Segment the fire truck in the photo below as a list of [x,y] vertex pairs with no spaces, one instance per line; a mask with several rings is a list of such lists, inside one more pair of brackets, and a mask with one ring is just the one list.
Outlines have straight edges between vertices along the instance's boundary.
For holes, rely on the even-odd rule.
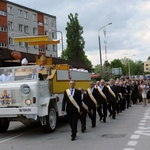
[[[76,80],[76,88],[81,87],[88,88],[90,79],[91,81],[90,74],[86,70],[80,69],[70,69],[69,64],[62,64],[52,65],[52,56],[48,57],[50,58],[46,58],[46,63],[47,69],[45,70],[39,71],[39,65],[40,61],[37,57],[36,61],[36,65],[11,67],[5,67],[0,68],[0,133],[4,133],[8,130],[10,122],[13,121],[19,121],[25,124],[36,122],[40,122],[42,126],[43,131],[49,133],[55,131],[57,123],[57,118],[63,116],[61,111],[63,95],[64,91],[69,87],[69,80]],[[35,74],[36,78],[32,78],[31,75],[33,73],[33,69]],[[39,77],[39,74],[42,75],[42,81]],[[3,77],[5,73],[8,77],[4,78]],[[7,79],[8,80],[2,80]]]

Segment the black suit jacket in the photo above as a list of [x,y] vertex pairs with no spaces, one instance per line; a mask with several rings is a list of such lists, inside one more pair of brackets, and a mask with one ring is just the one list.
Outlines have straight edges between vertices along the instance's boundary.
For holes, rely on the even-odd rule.
[[[81,99],[88,108],[88,103],[87,98],[85,93],[83,93],[83,98]],[[87,111],[82,105],[82,113],[87,113]]]
[[110,87],[115,94],[116,97],[113,96],[109,91],[108,89],[108,100],[114,102],[116,102],[118,95],[118,91],[117,86],[113,85],[114,86],[110,86]]
[[[68,96],[66,92],[66,90],[65,90],[63,99],[62,104],[62,111],[66,111],[68,113],[79,113],[77,108],[73,105]],[[80,108],[81,111],[82,109],[82,104],[81,95],[81,91],[80,91],[76,89],[75,90],[73,97]]]
[[104,103],[107,102],[108,98],[108,89],[105,85],[102,90],[103,94],[104,93],[106,97],[106,100],[99,92],[100,99],[100,103]]
[[[96,100],[98,105],[100,105],[100,98],[98,90],[95,88],[94,87],[92,94],[93,96]],[[88,102],[89,111],[90,110],[93,108],[95,108],[95,104],[90,97],[87,91],[86,97]]]

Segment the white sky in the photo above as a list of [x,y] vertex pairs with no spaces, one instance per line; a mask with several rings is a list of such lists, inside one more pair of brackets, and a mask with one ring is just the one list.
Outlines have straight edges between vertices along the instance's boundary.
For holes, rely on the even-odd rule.
[[[8,0],[15,3],[50,14],[56,16],[57,20],[57,30],[63,31],[63,37],[64,39],[63,44],[66,49],[66,33],[65,28],[68,21],[69,21],[68,16],[71,12],[72,14],[78,13],[78,17],[80,25],[83,26],[84,34],[82,35],[85,41],[85,52],[88,57],[91,61],[94,66],[100,63],[99,55],[98,38],[98,29],[102,27],[111,22],[113,24],[106,27],[107,51],[107,58],[109,62],[115,59],[129,57],[134,60],[139,60],[146,61],[150,54],[150,0],[92,0],[94,1],[88,0],[43,0]],[[106,57],[105,52],[104,37],[103,28],[100,32],[101,43],[102,55],[102,59],[104,63]],[[59,53],[59,57],[61,52],[61,43],[58,47]],[[60,36],[58,32],[58,39]]]

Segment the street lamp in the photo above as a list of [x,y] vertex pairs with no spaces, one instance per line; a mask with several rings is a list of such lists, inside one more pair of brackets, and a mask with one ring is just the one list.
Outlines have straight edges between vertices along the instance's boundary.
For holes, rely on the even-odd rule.
[[[130,80],[131,72],[130,59],[132,56],[134,56],[136,55],[131,55],[129,56],[127,57],[129,57],[128,62],[128,74]],[[127,54],[128,55],[128,53],[124,53]]]
[[98,29],[98,36],[99,48],[100,62],[100,69],[102,73],[102,59],[101,48],[100,35],[100,30],[106,27],[107,26],[112,24],[112,22],[109,23]]
[[63,35],[62,31],[56,30],[49,30],[49,34],[52,32],[57,32],[61,33],[61,37],[62,49],[62,53],[63,51]]

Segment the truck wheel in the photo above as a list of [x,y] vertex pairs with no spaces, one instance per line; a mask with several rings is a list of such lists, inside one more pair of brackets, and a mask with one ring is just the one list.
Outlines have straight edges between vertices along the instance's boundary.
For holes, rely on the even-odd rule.
[[56,127],[57,121],[57,114],[55,109],[52,105],[49,110],[49,113],[47,117],[46,115],[46,125],[43,126],[43,132],[48,133],[54,132]]
[[9,126],[9,122],[10,123],[7,119],[0,119],[0,133],[3,133],[7,131]]

